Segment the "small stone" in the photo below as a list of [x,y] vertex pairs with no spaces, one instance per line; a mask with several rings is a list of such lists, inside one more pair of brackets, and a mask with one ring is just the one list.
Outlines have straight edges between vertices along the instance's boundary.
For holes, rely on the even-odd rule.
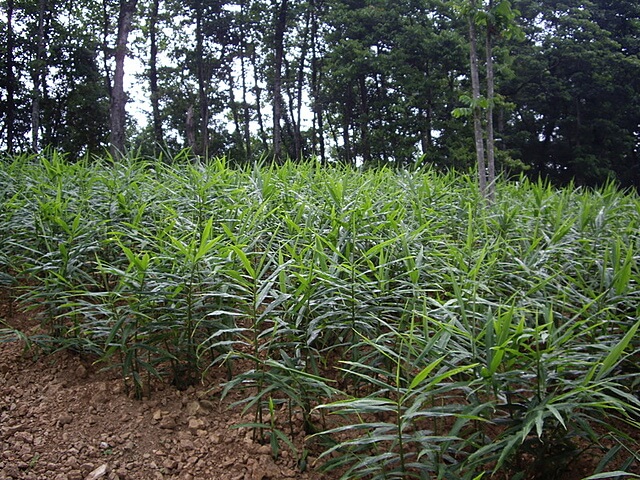
[[203,399],[199,401],[201,407],[205,410],[211,411],[215,410],[215,405],[212,401],[205,399]]
[[4,430],[5,435],[10,436],[10,435],[23,430],[26,427],[23,425],[14,425],[16,426],[6,427]]
[[59,418],[57,424],[60,428],[61,427],[65,425],[71,424],[73,420],[73,416],[69,414],[62,414]]
[[189,430],[200,430],[204,425],[204,421],[199,419],[194,418],[190,418],[188,425]]
[[180,442],[181,447],[186,450],[192,450],[195,448],[194,445],[193,441],[192,441],[188,439],[182,439]]
[[87,377],[87,370],[83,365],[79,365],[76,369],[75,372],[75,376],[78,378],[83,379]]
[[192,417],[203,412],[200,404],[201,403],[196,400],[197,401],[192,401],[187,404],[186,408],[186,412],[188,416],[192,416]]
[[15,478],[17,479],[20,475],[19,469],[14,465],[9,465],[1,472],[3,475],[3,479],[5,475],[8,478]]
[[294,478],[298,475],[297,474],[294,470],[288,468],[284,468],[282,469],[281,469],[280,473],[283,478]]
[[22,441],[26,443],[32,443],[33,441],[33,435],[28,432],[24,431],[20,431],[22,432],[16,432],[15,437],[17,439]]
[[265,472],[258,470],[256,470],[252,473],[251,480],[264,480],[265,478]]
[[76,469],[75,469],[68,472],[67,475],[68,480],[81,480],[84,478],[81,471]]
[[160,422],[159,427],[163,429],[167,429],[171,430],[176,428],[177,424],[175,418],[171,417],[166,417],[168,418],[165,418]]
[[169,458],[168,458],[163,461],[162,466],[167,469],[170,470],[176,469],[178,465],[178,463],[176,460]]
[[86,477],[85,476],[85,480],[96,480],[101,478],[105,476],[108,472],[108,466],[107,464],[103,464],[94,470]]
[[257,450],[259,454],[267,455],[271,454],[271,449],[270,445],[261,445]]

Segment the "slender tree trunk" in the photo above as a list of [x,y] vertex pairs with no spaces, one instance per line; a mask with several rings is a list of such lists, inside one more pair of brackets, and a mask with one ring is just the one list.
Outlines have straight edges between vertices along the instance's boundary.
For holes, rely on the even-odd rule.
[[7,51],[6,67],[7,83],[7,108],[5,124],[6,128],[7,153],[12,154],[14,149],[15,99],[15,91],[16,87],[15,83],[14,62],[14,34],[12,25],[14,9],[14,0],[7,0],[7,43],[6,47]]
[[251,116],[247,98],[247,88],[246,69],[245,62],[246,46],[243,41],[243,46],[240,59],[241,61],[241,80],[242,94],[243,116],[243,127],[245,151],[246,159],[249,160],[252,152],[250,126]]
[[420,109],[419,111],[420,117],[424,119],[420,131],[420,138],[422,154],[425,155],[428,153],[433,144],[432,127],[433,109],[430,104],[426,109]]
[[269,148],[268,138],[266,133],[262,111],[262,104],[261,100],[262,96],[262,89],[260,88],[259,81],[257,59],[255,48],[253,45],[252,56],[251,55],[254,83],[254,91],[256,102],[256,113],[259,129],[259,135],[265,152],[267,152]]
[[238,104],[235,98],[235,80],[233,76],[232,68],[228,68],[227,77],[228,75],[229,89],[229,102],[235,129],[233,136],[239,150],[247,151],[244,144],[242,132],[240,124],[240,114],[238,108]]
[[[296,112],[295,104],[296,95],[292,91],[293,87],[293,83],[291,80],[287,82],[286,89],[288,102],[288,115],[285,111],[283,115],[283,120],[286,127],[287,136],[285,138],[293,139],[293,145],[290,145],[288,155],[292,158],[299,159],[299,147],[298,136],[300,129],[300,127],[296,120],[299,118]],[[284,57],[283,61],[285,73],[285,78],[291,79],[291,66],[289,61]]]
[[45,40],[44,36],[45,24],[44,18],[47,5],[47,0],[39,0],[38,13],[38,34],[36,59],[33,70],[31,73],[33,85],[32,97],[31,126],[31,146],[33,151],[37,152],[39,148],[40,116],[41,85],[43,68],[45,60],[44,55]]
[[[347,165],[353,163],[350,129],[351,125],[351,120],[353,109],[353,101],[351,96],[347,95],[345,99],[342,121],[342,129],[344,152],[344,161]],[[350,84],[348,90],[352,90]]]
[[[291,118],[289,112],[292,112],[293,107],[291,102],[290,105],[290,111],[283,110],[282,123],[283,121],[285,135],[283,135],[283,139],[286,138],[291,139],[295,137],[295,131],[296,127],[294,122]],[[286,146],[287,147],[286,156],[289,158],[296,158],[296,154],[294,145],[283,141],[283,147]],[[290,101],[292,98],[290,96]]]
[[294,122],[296,126],[295,137],[295,142],[296,158],[300,160],[303,156],[303,143],[301,126],[302,118],[302,108],[304,81],[304,73],[309,47],[309,40],[310,22],[312,13],[311,8],[313,7],[308,7],[305,13],[305,25],[297,74],[296,98],[297,102],[296,107],[296,121]]
[[361,150],[363,158],[363,163],[366,165],[370,163],[371,159],[369,133],[369,119],[368,96],[366,85],[366,80],[363,74],[361,75],[358,80],[360,95],[360,122],[359,120],[361,135]]
[[[494,108],[494,83],[493,50],[491,29],[488,25],[486,36],[486,63],[487,95],[486,132],[487,160],[487,168],[488,172],[487,185],[487,198],[490,203],[495,202],[495,157],[494,126],[493,116]],[[489,10],[493,9],[493,0],[489,1]]]
[[162,124],[159,102],[159,93],[157,63],[158,46],[157,35],[157,25],[158,21],[160,0],[153,0],[149,22],[150,51],[149,68],[150,98],[152,109],[152,118],[154,137],[155,142],[161,146],[164,142]]
[[480,86],[477,47],[477,33],[475,19],[476,0],[471,0],[472,12],[469,19],[470,57],[470,65],[472,86],[473,114],[474,133],[480,190],[482,195],[486,198],[487,194],[487,184],[484,145],[482,124],[479,105],[478,104],[480,97]]
[[203,17],[203,6],[201,0],[196,3],[196,46],[197,66],[198,88],[200,123],[200,132],[201,134],[199,147],[195,153],[201,155],[208,156],[209,135],[208,126],[208,120],[209,114],[207,84],[208,69],[205,64],[204,46]]
[[251,119],[251,113],[247,97],[248,93],[246,65],[246,61],[248,57],[248,45],[246,41],[246,30],[247,20],[246,1],[240,1],[241,12],[240,25],[240,38],[241,52],[240,57],[241,77],[242,99],[243,130],[246,160],[250,160],[252,154],[251,137],[250,125]]
[[282,106],[283,102],[282,97],[282,70],[284,50],[284,33],[286,28],[288,0],[282,0],[276,12],[276,19],[274,31],[274,40],[275,56],[274,61],[273,84],[273,152],[275,161],[280,161],[282,156],[282,137],[281,132]]
[[118,22],[118,30],[115,53],[115,68],[111,98],[110,114],[111,126],[111,153],[114,159],[121,158],[125,148],[126,99],[124,88],[124,63],[127,52],[127,41],[128,35],[131,29],[133,17],[137,4],[137,0],[121,0]]
[[102,13],[103,17],[102,32],[103,68],[104,72],[105,85],[110,98],[112,94],[112,89],[111,70],[109,66],[109,60],[113,55],[113,51],[109,46],[109,37],[111,30],[111,26],[108,0],[103,0],[102,5]]
[[196,150],[196,141],[195,128],[194,113],[194,109],[192,105],[190,105],[186,113],[185,130],[187,141],[188,146],[192,152]]
[[[311,88],[313,100],[313,113],[312,142],[318,144],[319,154],[321,163],[326,163],[325,153],[324,132],[324,122],[322,104],[320,96],[321,66],[317,51],[318,25],[318,17],[316,0],[311,0],[312,17],[311,30],[311,43],[312,54],[311,67]],[[317,148],[313,145],[314,150]]]

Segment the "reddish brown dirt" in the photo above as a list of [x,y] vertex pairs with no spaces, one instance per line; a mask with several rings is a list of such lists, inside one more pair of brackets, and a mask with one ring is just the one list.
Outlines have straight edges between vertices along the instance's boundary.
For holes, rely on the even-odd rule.
[[[67,352],[36,356],[33,352],[24,352],[21,342],[0,343],[0,480],[78,480],[102,478],[106,480],[207,479],[234,480],[296,479],[311,480],[323,477],[312,470],[301,472],[292,453],[283,449],[277,461],[272,458],[270,447],[253,440],[251,432],[232,426],[252,419],[242,417],[239,409],[227,408],[236,398],[231,397],[221,401],[219,388],[209,393],[203,386],[181,391],[169,386],[161,386],[149,397],[137,401],[126,394],[122,383],[113,372],[101,371],[87,358]],[[12,319],[13,326],[20,328],[30,327],[28,319],[17,316]],[[301,442],[304,437],[301,433],[296,441]]]

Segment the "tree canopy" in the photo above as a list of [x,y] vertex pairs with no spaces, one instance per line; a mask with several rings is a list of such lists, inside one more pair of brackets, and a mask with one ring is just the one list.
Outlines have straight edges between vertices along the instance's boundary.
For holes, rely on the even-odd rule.
[[[495,2],[488,0],[188,0],[117,0],[89,1],[1,0],[0,15],[0,150],[11,153],[51,147],[65,151],[71,157],[136,149],[147,155],[189,147],[196,155],[226,155],[233,161],[316,157],[322,162],[403,166],[429,163],[438,168],[466,169],[477,164],[474,119],[479,122],[498,173],[540,175],[562,184],[570,181],[593,186],[614,179],[626,186],[640,186],[640,5],[634,0],[518,0]],[[481,89],[472,91],[469,20],[474,22]],[[143,99],[144,116],[133,116],[133,99]],[[513,25],[521,34],[504,34]]]

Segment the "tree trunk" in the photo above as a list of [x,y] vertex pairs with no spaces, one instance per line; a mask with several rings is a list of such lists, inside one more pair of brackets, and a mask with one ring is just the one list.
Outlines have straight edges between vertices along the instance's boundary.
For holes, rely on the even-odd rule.
[[227,74],[229,85],[229,103],[232,114],[235,129],[233,136],[239,150],[247,151],[244,144],[242,132],[240,124],[240,114],[238,108],[238,104],[235,98],[235,81],[233,76],[233,72],[232,68],[228,68]]
[[265,152],[267,152],[269,148],[268,140],[264,125],[264,120],[263,120],[261,99],[262,95],[262,91],[259,84],[258,68],[257,63],[257,55],[255,50],[255,46],[253,46],[251,59],[254,79],[254,93],[256,101],[256,113],[259,129],[259,135]]
[[33,85],[32,98],[31,125],[31,145],[34,152],[38,152],[39,146],[40,116],[40,104],[41,94],[40,90],[42,82],[42,74],[45,61],[44,56],[44,48],[45,44],[44,31],[44,16],[47,5],[47,0],[39,0],[38,13],[38,34],[36,60],[34,63],[34,67],[31,73]]
[[111,154],[114,159],[120,159],[125,149],[126,97],[124,90],[124,63],[127,52],[127,41],[128,35],[131,29],[133,17],[137,4],[137,0],[121,0],[118,22],[118,30],[115,53],[115,68],[113,84],[111,95],[110,117],[111,123]]
[[196,147],[195,123],[194,118],[194,109],[192,105],[190,105],[186,113],[185,129],[188,147],[190,148],[192,152],[195,151]]
[[478,104],[480,97],[480,88],[478,62],[477,47],[477,35],[475,19],[476,1],[471,0],[472,11],[469,17],[470,58],[470,65],[472,86],[473,116],[475,147],[477,160],[479,184],[481,195],[486,198],[487,194],[487,185],[483,134],[480,108]]
[[420,108],[419,112],[420,118],[425,119],[421,122],[420,137],[422,154],[425,155],[428,153],[433,145],[432,127],[433,109],[431,105],[430,105],[425,109]]
[[157,26],[160,0],[153,0],[149,22],[150,49],[149,70],[150,94],[150,98],[152,109],[152,119],[155,144],[163,145],[164,142],[161,115],[160,115],[158,78],[157,63],[158,44],[157,37]]
[[[491,25],[488,25],[486,35],[486,68],[487,90],[487,103],[488,101],[486,116],[487,121],[486,128],[487,166],[488,170],[487,187],[487,198],[490,203],[495,202],[495,152],[493,115],[494,109],[494,86],[493,49],[491,29]],[[489,10],[493,9],[493,0],[489,0]]]
[[303,33],[303,37],[297,75],[296,98],[297,102],[296,107],[296,113],[297,117],[295,123],[296,127],[295,136],[295,143],[296,159],[302,159],[303,155],[303,148],[302,129],[301,125],[302,119],[302,108],[304,80],[304,70],[307,59],[307,56],[309,48],[309,34],[311,15],[311,7],[308,7],[305,16],[305,27]]
[[368,165],[371,160],[371,153],[369,134],[369,119],[368,96],[366,85],[366,80],[364,75],[360,75],[358,81],[360,96],[360,118],[359,122],[361,134],[361,151],[363,159],[363,164]]
[[14,6],[13,0],[7,0],[7,43],[6,47],[7,51],[6,67],[7,83],[7,108],[5,124],[6,130],[7,153],[13,154],[14,144],[15,104],[15,91],[16,87],[15,83],[14,62],[14,39],[12,22],[13,18]]
[[240,34],[241,42],[240,64],[241,70],[242,105],[243,117],[243,129],[246,161],[250,160],[252,151],[250,126],[251,118],[251,114],[247,98],[248,90],[247,82],[246,61],[248,57],[248,51],[246,39],[245,26],[247,22],[246,2],[242,0],[241,5]]
[[[299,159],[299,148],[301,145],[298,140],[298,135],[300,131],[300,125],[296,122],[299,118],[296,112],[295,101],[297,95],[292,92],[293,84],[291,80],[287,84],[286,89],[288,102],[288,115],[285,111],[283,115],[283,119],[286,129],[287,135],[285,138],[293,139],[293,145],[290,145],[288,155],[292,158]],[[286,58],[283,61],[285,73],[285,78],[290,79],[292,78],[290,61],[289,63]]]
[[203,5],[199,0],[196,4],[196,48],[197,66],[198,88],[199,107],[200,119],[200,142],[195,154],[207,157],[208,153],[209,138],[208,123],[209,112],[208,103],[207,81],[206,77],[208,73],[205,67],[204,42],[203,21]]
[[[347,95],[345,99],[342,121],[342,131],[344,151],[343,159],[346,165],[354,163],[352,156],[351,136],[350,134],[351,120],[353,109],[353,102],[351,96]],[[351,90],[350,84],[348,89]]]
[[109,46],[109,35],[111,30],[111,26],[108,0],[103,0],[102,5],[103,22],[102,27],[103,31],[102,32],[103,68],[104,71],[105,85],[110,98],[111,97],[113,88],[112,87],[111,74],[109,64],[109,58],[113,55],[113,51]]
[[246,71],[245,62],[246,46],[243,41],[243,46],[240,59],[241,61],[241,78],[242,94],[243,116],[243,127],[245,151],[246,159],[249,160],[252,152],[250,127],[251,115],[247,99],[247,90]]
[[[326,163],[325,153],[324,132],[324,124],[322,103],[320,97],[321,69],[321,64],[317,52],[318,26],[318,20],[317,5],[315,0],[311,0],[312,17],[311,32],[311,46],[312,50],[311,71],[311,89],[313,100],[313,113],[312,142],[318,144],[319,155],[321,163]],[[311,148],[317,149],[314,144]]]
[[282,69],[284,49],[284,33],[286,28],[288,0],[282,0],[277,10],[274,34],[274,45],[275,51],[273,81],[273,152],[275,161],[280,161],[282,156],[282,138],[280,125],[282,117]]

